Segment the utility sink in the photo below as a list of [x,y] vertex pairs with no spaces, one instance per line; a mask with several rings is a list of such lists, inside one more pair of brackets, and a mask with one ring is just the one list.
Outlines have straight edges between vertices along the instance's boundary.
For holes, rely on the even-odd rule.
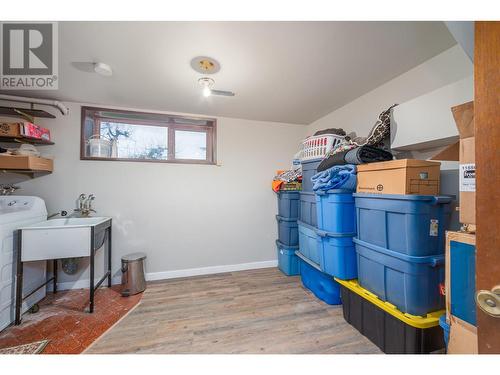
[[88,257],[91,253],[92,243],[95,251],[104,245],[106,229],[111,226],[111,217],[85,217],[83,218],[63,218],[47,220],[24,227],[20,228],[21,234],[20,238],[22,250],[21,253],[21,259],[23,262],[32,261],[80,257]]

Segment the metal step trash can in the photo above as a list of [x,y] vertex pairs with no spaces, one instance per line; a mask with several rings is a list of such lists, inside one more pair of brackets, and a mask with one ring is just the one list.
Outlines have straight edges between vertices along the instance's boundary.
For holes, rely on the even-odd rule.
[[146,254],[141,252],[127,254],[121,258],[122,282],[122,296],[128,296],[137,294],[144,291],[146,289],[146,285],[144,269],[144,261],[146,258]]

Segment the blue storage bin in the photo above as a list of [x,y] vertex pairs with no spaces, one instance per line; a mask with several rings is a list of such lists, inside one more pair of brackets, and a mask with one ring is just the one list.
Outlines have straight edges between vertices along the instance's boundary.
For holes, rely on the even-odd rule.
[[300,221],[298,221],[299,243],[299,252],[306,258],[313,262],[319,266],[320,260],[319,249],[316,231],[316,228]]
[[317,173],[317,169],[322,160],[323,159],[314,159],[312,160],[301,161],[302,169],[302,192],[313,192],[313,184],[310,178]]
[[296,219],[292,219],[284,218],[278,215],[277,214],[276,218],[278,225],[278,238],[280,242],[287,246],[294,246],[298,245],[298,239],[299,241],[298,232],[298,227]]
[[330,190],[325,192],[321,191],[316,191],[317,213],[317,217],[318,229],[334,233],[356,233],[356,225],[355,204],[352,191],[340,189],[335,190]]
[[299,191],[280,191],[277,193],[278,199],[278,215],[285,218],[298,219],[299,215]]
[[439,324],[440,326],[443,330],[443,336],[445,344],[445,348],[447,349],[449,340],[450,330],[450,326],[446,321],[446,314],[444,314],[440,316],[439,320]]
[[311,192],[300,192],[300,210],[299,220],[307,224],[312,226],[317,227],[317,206],[315,194]]
[[301,279],[304,287],[310,290],[316,297],[330,305],[341,305],[340,286],[331,276],[327,275],[320,270],[317,265],[306,259],[304,257],[301,253],[297,252],[297,255],[299,259],[299,264]]
[[451,314],[475,326],[477,324],[475,295],[476,291],[476,248],[474,245],[452,240],[450,242],[450,254],[449,258],[450,266],[450,303]]
[[299,262],[298,258],[295,253],[298,249],[298,246],[287,246],[282,243],[278,240],[276,240],[277,249],[278,255],[278,267],[285,275],[290,276],[299,275]]
[[451,211],[450,204],[452,197],[415,195],[392,195],[358,193],[354,194],[355,200],[357,223],[357,238],[373,245],[411,256],[427,256],[445,253],[445,232],[448,228]]
[[357,260],[356,253],[353,241],[353,234],[348,235],[344,234],[331,233],[326,231],[316,230],[319,250],[319,264],[322,271],[327,274],[344,280],[348,280],[357,278]]
[[439,290],[439,284],[444,281],[444,256],[440,255],[421,257],[413,257],[379,247],[354,238],[357,256],[358,272],[358,280],[360,285],[373,293],[383,300],[395,305],[400,311],[414,315],[423,316],[430,312],[444,308],[444,299]]

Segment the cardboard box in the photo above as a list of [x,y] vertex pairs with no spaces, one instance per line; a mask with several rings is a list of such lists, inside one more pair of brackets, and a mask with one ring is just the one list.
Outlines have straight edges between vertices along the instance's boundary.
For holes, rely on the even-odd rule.
[[293,181],[295,182],[284,183],[281,185],[280,190],[283,191],[298,191],[302,190],[302,184],[301,182]]
[[449,323],[451,316],[451,279],[450,246],[450,242],[453,241],[469,244],[475,246],[476,242],[475,234],[463,232],[446,231],[446,236],[445,263],[445,296],[446,318]]
[[21,132],[25,137],[45,140],[50,142],[50,131],[47,129],[38,125],[28,122],[24,122],[21,127]]
[[406,159],[357,165],[357,192],[368,193],[391,194],[439,195],[440,187],[440,163],[421,160]]
[[21,136],[20,127],[20,123],[9,123],[3,122],[1,123],[0,124],[0,136],[7,137],[19,137]]
[[450,326],[450,333],[448,345],[447,350],[447,354],[478,354],[478,349],[477,328],[451,315]]
[[459,161],[459,196],[460,204],[459,219],[462,224],[475,224],[475,161],[474,114],[474,106],[472,101],[464,104],[451,108],[459,134],[459,142],[449,146],[431,159],[434,160],[442,160]]
[[26,170],[39,171],[46,171],[51,172],[53,169],[53,160],[34,156],[16,155],[7,155],[5,156],[0,156],[0,169]]

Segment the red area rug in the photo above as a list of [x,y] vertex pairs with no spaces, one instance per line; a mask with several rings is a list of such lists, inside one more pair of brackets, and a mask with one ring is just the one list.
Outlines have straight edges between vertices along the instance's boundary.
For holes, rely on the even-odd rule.
[[90,314],[84,311],[88,304],[88,290],[84,289],[58,292],[57,294],[48,294],[46,298],[39,303],[40,309],[36,314],[27,313],[23,315],[21,326],[10,326],[0,333],[0,349],[27,344],[43,340],[49,340],[41,354],[80,354],[99,337],[137,305],[143,294],[122,298],[117,287],[110,288],[101,288],[96,292],[94,313]]

